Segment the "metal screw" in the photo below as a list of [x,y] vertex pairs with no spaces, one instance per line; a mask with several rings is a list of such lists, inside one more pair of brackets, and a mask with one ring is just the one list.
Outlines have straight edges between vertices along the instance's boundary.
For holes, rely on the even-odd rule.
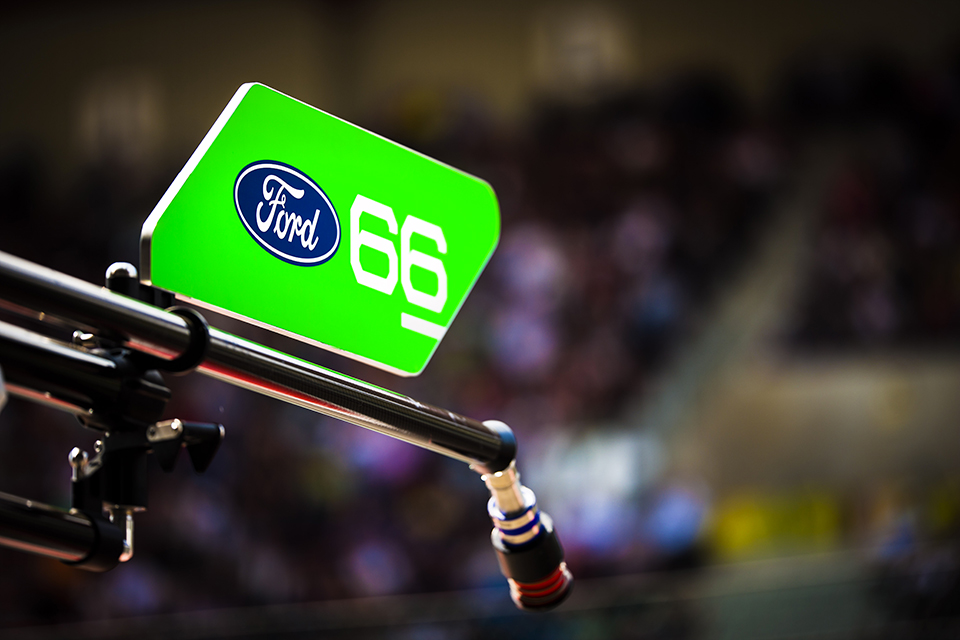
[[75,446],[68,454],[68,459],[69,463],[74,469],[78,469],[85,465],[88,460],[88,453]]
[[102,449],[103,445],[103,444],[101,440],[97,440],[94,445],[95,452],[100,453]]
[[75,330],[72,335],[72,342],[77,345],[89,347],[96,346],[96,337],[94,334],[85,332],[80,330]]
[[138,272],[136,267],[130,263],[126,262],[116,262],[109,266],[106,272],[106,279],[108,280],[115,278],[129,278],[136,279],[138,276]]

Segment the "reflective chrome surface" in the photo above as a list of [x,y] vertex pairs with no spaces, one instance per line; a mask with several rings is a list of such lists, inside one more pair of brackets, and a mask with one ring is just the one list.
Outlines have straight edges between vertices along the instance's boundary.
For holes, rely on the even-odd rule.
[[69,512],[40,503],[0,492],[0,545],[66,561],[79,561],[87,555],[96,543],[96,533],[90,521],[83,514]]
[[[498,423],[493,428],[479,422],[360,381],[216,329],[210,328],[211,340],[205,361],[198,369],[201,373],[232,384],[364,427],[471,464],[481,473],[505,468],[515,456],[515,443],[508,429]],[[177,315],[5,253],[0,252],[0,298],[7,308],[24,309],[68,321],[94,333],[160,357],[173,358],[185,351],[190,338],[186,321]]]

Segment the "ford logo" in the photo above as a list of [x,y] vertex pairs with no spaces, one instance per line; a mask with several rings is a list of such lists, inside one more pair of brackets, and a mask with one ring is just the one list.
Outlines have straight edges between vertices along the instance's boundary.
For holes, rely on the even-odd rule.
[[247,231],[263,248],[288,263],[307,266],[319,265],[333,257],[340,245],[340,225],[338,217],[327,195],[307,176],[292,166],[280,162],[263,160],[249,164],[239,174],[235,183],[235,203],[238,214]]

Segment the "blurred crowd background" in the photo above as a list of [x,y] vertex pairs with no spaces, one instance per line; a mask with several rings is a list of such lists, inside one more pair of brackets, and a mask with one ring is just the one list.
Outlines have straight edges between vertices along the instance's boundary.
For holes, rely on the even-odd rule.
[[[0,249],[97,283],[114,260],[136,261],[140,225],[240,83],[257,80],[488,180],[498,193],[504,229],[498,250],[424,375],[406,380],[216,317],[215,325],[473,418],[505,420],[518,434],[520,470],[556,523],[578,583],[572,610],[534,619],[513,616],[488,535],[485,487],[466,466],[352,426],[196,376],[172,379],[171,417],[224,423],[227,439],[207,473],[151,471],[151,507],[138,517],[135,560],[103,576],[78,572],[52,561],[0,549],[0,629],[28,637],[181,633],[196,612],[231,609],[235,615],[203,619],[212,638],[238,618],[263,637],[323,628],[330,637],[504,638],[954,637],[960,628],[960,198],[960,7],[950,3],[577,3],[366,2],[231,2],[25,6],[0,13]],[[68,450],[96,439],[70,417],[13,399],[0,415],[0,490],[62,506],[69,504]],[[370,605],[344,604],[336,624],[322,608],[263,609],[371,597]],[[449,617],[429,612],[449,604]]]

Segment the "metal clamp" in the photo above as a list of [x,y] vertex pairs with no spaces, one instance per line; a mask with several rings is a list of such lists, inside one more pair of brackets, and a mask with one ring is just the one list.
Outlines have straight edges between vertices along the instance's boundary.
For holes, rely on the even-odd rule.
[[146,436],[152,451],[162,469],[168,472],[173,470],[180,448],[186,448],[195,470],[200,474],[207,469],[219,447],[225,432],[221,424],[187,422],[176,419],[155,423],[147,429]]
[[169,361],[152,356],[144,356],[141,360],[147,369],[156,369],[176,375],[186,374],[194,370],[203,362],[211,342],[209,327],[204,317],[195,309],[181,306],[168,306],[173,299],[172,294],[154,287],[141,284],[138,279],[138,273],[135,266],[126,262],[119,262],[111,264],[106,273],[106,284],[108,289],[157,306],[167,306],[166,310],[179,316],[185,320],[190,332],[190,340],[185,350],[178,356]]
[[211,340],[209,326],[203,315],[196,310],[188,307],[176,306],[166,310],[181,317],[187,322],[190,333],[190,340],[185,350],[177,357],[168,361],[159,359],[156,368],[175,375],[182,375],[190,372],[202,364],[206,356]]

